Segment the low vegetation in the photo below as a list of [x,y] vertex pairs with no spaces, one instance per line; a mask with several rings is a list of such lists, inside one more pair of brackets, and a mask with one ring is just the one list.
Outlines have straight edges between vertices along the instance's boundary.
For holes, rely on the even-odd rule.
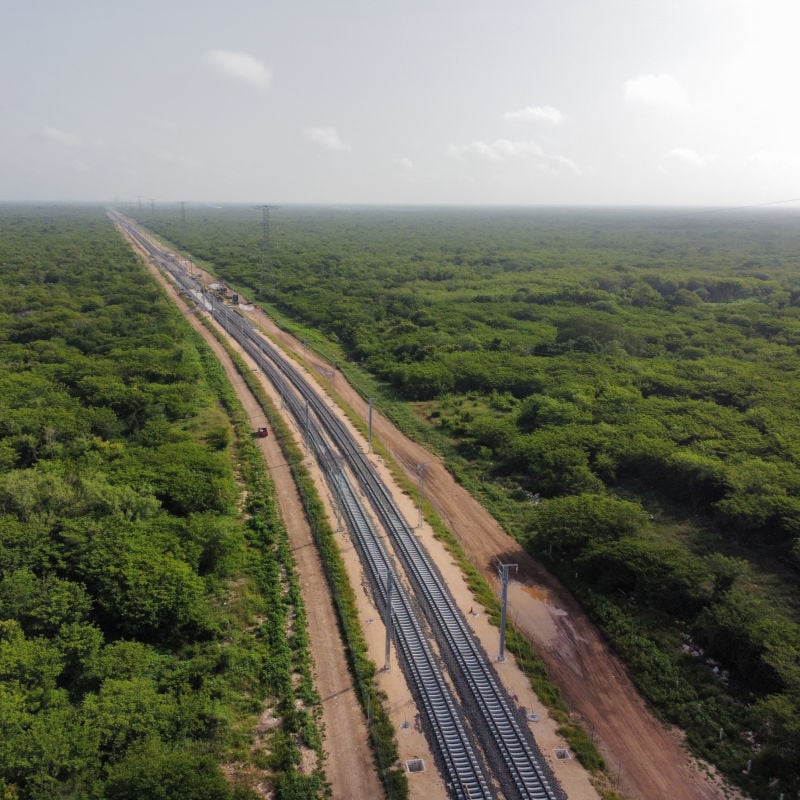
[[405,800],[409,794],[408,780],[399,762],[399,754],[394,727],[389,717],[386,694],[378,687],[376,680],[377,668],[368,655],[367,645],[361,630],[356,600],[335,535],[311,474],[305,465],[303,451],[293,442],[291,432],[281,415],[239,355],[229,347],[228,355],[232,359],[243,379],[266,413],[297,485],[315,543],[316,543],[334,602],[340,630],[346,646],[346,654],[357,696],[367,720],[369,739],[377,767],[388,800]]
[[215,361],[170,304],[99,209],[4,209],[0,213],[0,259],[6,292],[0,325],[0,795],[7,800],[170,798],[186,800],[247,800],[259,781],[271,787],[274,798],[325,797],[317,700],[311,682],[302,604],[285,535],[275,512],[271,486],[249,440],[249,427]]
[[220,278],[317,334],[321,346],[351,374],[371,374],[369,392],[390,413],[405,403],[429,442],[435,442],[458,479],[475,491],[512,533],[565,580],[626,659],[639,686],[660,713],[685,728],[691,746],[757,798],[800,790],[800,595],[800,434],[794,399],[800,340],[800,228],[796,211],[756,210],[708,214],[672,211],[424,210],[286,209],[274,212],[270,246],[264,251],[258,212],[252,209],[191,210],[183,220],[176,210],[141,216],[175,245],[214,263]]

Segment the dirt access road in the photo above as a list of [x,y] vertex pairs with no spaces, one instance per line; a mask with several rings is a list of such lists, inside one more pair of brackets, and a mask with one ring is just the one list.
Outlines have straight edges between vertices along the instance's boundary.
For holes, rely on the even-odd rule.
[[[280,510],[292,543],[306,607],[317,688],[321,696],[327,758],[325,768],[334,800],[378,800],[382,795],[366,743],[366,726],[344,661],[343,647],[333,613],[333,606],[297,493],[275,437],[258,440],[274,480]],[[412,723],[419,713],[401,669],[380,670],[375,676],[379,689],[385,693],[389,716],[396,730],[400,763],[421,762],[424,770],[409,773],[409,795],[412,800],[445,800],[450,797],[421,728]],[[556,724],[533,692],[524,672],[511,656],[498,669],[498,676],[516,702],[534,715],[530,724],[543,755],[571,800],[599,800],[586,772],[575,759],[556,759],[555,752],[569,752]],[[489,653],[497,646],[497,631],[475,603],[461,571],[427,524],[416,531],[444,578],[460,607],[476,609],[465,618]],[[366,582],[359,556],[345,531],[337,539],[356,598],[360,623],[372,662],[380,664],[385,656],[385,629]],[[187,313],[187,318],[217,355],[243,404],[254,429],[266,424],[263,413],[235,370],[222,347],[199,322],[195,313]],[[379,457],[371,456],[372,466],[393,492],[395,501],[408,520],[417,519],[416,501],[394,484],[388,466]],[[261,748],[265,736],[278,721],[272,716],[270,704],[266,704],[253,736],[253,750]],[[332,522],[337,516],[319,467],[311,458],[307,462]],[[151,269],[185,313],[189,310],[176,293],[174,286],[151,265]],[[281,397],[262,375],[258,377],[278,408]],[[308,378],[326,374],[325,365],[309,363]],[[343,412],[328,397],[326,401],[344,424],[350,426]],[[256,366],[233,341],[232,345],[257,374]],[[301,445],[300,432],[291,421],[289,427],[297,445]],[[268,783],[260,780],[260,794],[270,797]],[[313,765],[313,753],[306,753],[308,766]],[[228,771],[234,776],[238,765],[228,765]]]
[[[332,789],[333,800],[349,800],[383,797],[383,790],[372,765],[372,754],[367,741],[366,721],[355,694],[345,658],[336,615],[323,570],[302,503],[278,442],[271,436],[257,440],[272,475],[279,508],[289,536],[302,589],[315,667],[315,683],[321,699],[326,740],[325,772]],[[244,384],[238,372],[222,346],[179,296],[175,287],[150,261],[133,240],[128,239],[134,249],[141,254],[153,274],[190,323],[216,355],[244,408],[253,429],[267,425],[267,421],[258,402]],[[253,736],[253,750],[260,749],[268,732],[279,722],[272,716],[270,704],[266,703]],[[267,782],[256,775],[260,795],[272,797]],[[241,767],[227,764],[226,772],[233,774]]]
[[[518,564],[520,568],[509,590],[509,616],[534,645],[572,710],[592,733],[624,795],[634,800],[720,800],[739,796],[709,777],[709,768],[699,768],[682,747],[679,733],[658,723],[640,699],[623,666],[568,592],[510,538],[478,502],[453,480],[441,463],[429,452],[400,434],[377,410],[373,415],[373,431],[414,481],[418,463],[426,462],[425,495],[454,533],[472,561],[498,590],[493,558]],[[341,762],[332,752],[327,769],[342,767],[338,779],[331,776],[336,797],[378,797],[374,787],[357,786],[347,781],[367,780],[369,756],[352,752],[364,723],[353,703],[348,722],[326,718],[327,731],[350,730]],[[257,309],[251,316],[275,341],[308,361],[310,371],[325,374],[331,367],[305,351],[303,344],[283,331]],[[368,405],[338,374],[335,387],[344,402],[366,419]],[[346,671],[318,667],[336,661],[335,645],[318,652],[314,647],[319,676],[343,675]],[[324,701],[352,695],[352,687],[319,687]],[[324,703],[326,713],[342,713],[351,703]],[[318,621],[318,630],[330,632],[336,625]],[[297,554],[315,550],[297,541]],[[335,751],[342,740],[336,736],[329,743]],[[318,582],[311,577],[303,581],[305,587]],[[289,511],[290,518],[297,521],[294,511]],[[351,769],[360,760],[361,769]]]
[[[386,418],[373,409],[373,435],[381,441],[413,482],[417,480],[417,465],[425,461],[425,496],[456,537],[474,565],[480,569],[498,593],[500,588],[493,562],[497,559],[520,566],[509,588],[509,617],[533,645],[571,709],[594,738],[622,795],[633,800],[719,800],[742,797],[735,790],[724,786],[707,764],[698,764],[683,747],[681,733],[658,722],[638,694],[624,666],[569,592],[511,538],[479,503],[458,484],[435,456],[399,432]],[[305,351],[304,345],[274,324],[267,316],[256,310],[254,320],[283,347],[308,360],[311,371],[330,372],[331,366]],[[336,393],[364,420],[368,416],[368,404],[338,373],[335,380]]]

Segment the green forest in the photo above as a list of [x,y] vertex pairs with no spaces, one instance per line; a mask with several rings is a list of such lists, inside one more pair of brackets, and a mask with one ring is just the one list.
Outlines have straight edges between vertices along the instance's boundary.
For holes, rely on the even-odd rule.
[[[101,800],[248,800],[259,782],[269,785],[277,799],[326,797],[318,701],[312,683],[302,601],[285,532],[276,514],[272,488],[242,409],[217,363],[99,208],[4,208],[0,208],[0,261],[5,297],[0,316],[0,796],[5,800]],[[276,719],[269,732],[255,736],[261,715]]]
[[475,490],[511,533],[567,583],[627,662],[639,687],[662,716],[686,729],[689,745],[755,797],[776,797],[800,790],[800,422],[796,404],[800,358],[800,213],[787,209],[728,210],[337,208],[288,207],[272,209],[268,230],[258,208],[189,206],[130,212],[180,251],[194,255],[234,289],[259,302],[338,364],[392,416],[436,446],[458,478]]

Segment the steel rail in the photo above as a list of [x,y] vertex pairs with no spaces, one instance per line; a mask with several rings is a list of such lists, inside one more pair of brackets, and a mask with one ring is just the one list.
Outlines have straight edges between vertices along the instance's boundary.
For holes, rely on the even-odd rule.
[[[250,322],[211,296],[205,295],[214,315],[256,360],[284,396],[291,395],[290,408],[299,426],[312,408],[316,419],[345,458],[389,535],[392,544],[412,583],[446,656],[472,722],[493,766],[503,765],[496,776],[505,794],[535,800],[552,800],[565,797],[541,756],[527,725],[521,727],[507,694],[500,684],[492,665],[455,603],[444,581],[397,507],[391,495],[348,430],[286,358],[254,330]],[[315,447],[329,483],[335,491],[356,538],[362,558],[369,566],[373,587],[385,606],[386,576],[392,568],[387,556],[373,549],[384,550],[339,464],[317,429]],[[197,284],[162,251],[127,223],[126,228],[175,279],[184,290],[195,292]],[[397,639],[406,669],[413,673],[423,645],[410,646],[405,640],[405,627],[412,624],[399,612],[409,601],[404,591],[393,614],[397,622]],[[425,684],[427,679],[417,675],[413,682]],[[303,397],[308,405],[302,407],[298,396]],[[423,697],[422,701],[431,720],[428,705]],[[446,764],[449,760],[442,750],[441,755]],[[440,736],[435,734],[441,748]]]
[[[233,337],[237,339],[280,391],[288,407],[315,453],[329,484],[337,495],[385,616],[391,613],[395,628],[395,639],[399,658],[427,720],[427,726],[436,743],[435,749],[444,766],[450,792],[456,797],[465,800],[490,800],[493,796],[461,720],[450,690],[439,668],[423,630],[412,609],[411,602],[401,585],[395,583],[391,608],[387,609],[387,576],[394,573],[394,567],[357,494],[341,469],[340,460],[331,450],[323,433],[308,417],[302,396],[290,390],[282,372],[271,362],[265,359],[260,337],[255,336],[251,324],[211,295],[205,295],[214,316]],[[182,290],[195,292],[197,284],[158,247],[134,227],[126,225],[126,229],[159,265],[170,273]]]
[[470,698],[480,712],[470,715],[476,727],[489,729],[483,741],[500,759],[490,759],[493,765],[502,764],[505,768],[499,779],[506,791],[514,786],[513,795],[534,800],[553,800],[564,795],[542,757],[529,730],[520,726],[517,716],[510,706],[510,701],[483,649],[467,625],[444,581],[395,504],[388,490],[375,474],[374,470],[346,427],[300,376],[284,356],[259,337],[263,351],[278,365],[282,372],[309,400],[317,416],[349,463],[387,530],[396,552],[411,578],[416,593],[425,600],[424,606],[434,631],[440,634],[456,673],[461,678],[456,682],[469,710]]

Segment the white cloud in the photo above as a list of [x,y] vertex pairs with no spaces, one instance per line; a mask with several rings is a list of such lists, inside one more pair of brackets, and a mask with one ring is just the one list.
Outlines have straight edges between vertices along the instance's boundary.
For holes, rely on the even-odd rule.
[[457,158],[471,157],[496,162],[506,161],[512,159],[528,157],[539,157],[543,156],[542,148],[535,142],[531,140],[523,141],[514,141],[506,139],[499,139],[489,143],[480,140],[465,144],[456,145],[451,143],[448,148],[448,155]]
[[683,147],[679,147],[673,149],[666,153],[665,158],[669,160],[678,162],[697,167],[702,167],[706,166],[713,160],[711,156],[698,154],[694,149]]
[[765,150],[760,150],[748,156],[747,163],[760,169],[772,169],[776,170],[787,169],[797,169],[800,165],[800,158],[795,154],[781,151]]
[[561,155],[556,155],[549,158],[554,167],[561,168],[576,175],[581,175],[582,171],[573,160]]
[[250,54],[238,51],[219,50],[215,49],[206,52],[204,59],[212,68],[221,74],[244,83],[260,91],[266,91],[270,86],[272,79],[272,72],[265,64]]
[[554,107],[548,105],[546,106],[530,106],[514,111],[507,112],[503,114],[503,119],[508,121],[517,122],[541,122],[553,125],[560,125],[564,120],[564,116],[561,111]]
[[400,168],[402,170],[406,172],[411,172],[415,170],[416,166],[410,158],[406,157],[401,157],[395,160],[395,162]]
[[576,175],[581,175],[582,171],[572,159],[562,155],[551,155],[546,153],[539,144],[532,140],[516,141],[505,139],[498,139],[490,143],[480,140],[465,144],[449,145],[447,152],[452,158],[465,159],[469,158],[498,164],[521,160],[525,160],[542,173],[554,174],[567,172]]
[[348,145],[342,141],[336,129],[332,127],[311,127],[306,129],[305,133],[308,140],[317,145],[323,149],[331,151],[345,151],[350,149]]
[[82,137],[77,133],[49,126],[45,126],[41,131],[41,135],[47,140],[66,147],[80,147],[83,143]]
[[684,109],[689,107],[689,99],[686,91],[674,76],[666,74],[646,74],[627,80],[624,85],[624,96],[626,100],[664,109]]

